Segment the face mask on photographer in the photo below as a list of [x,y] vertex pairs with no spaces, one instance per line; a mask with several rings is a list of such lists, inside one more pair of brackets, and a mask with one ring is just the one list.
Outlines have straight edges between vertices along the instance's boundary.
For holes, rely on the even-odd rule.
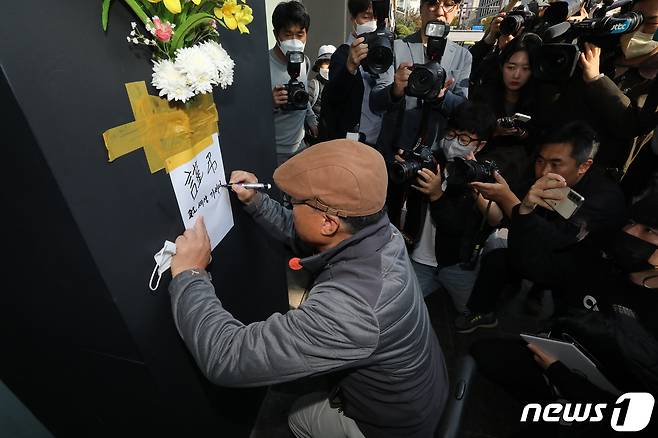
[[329,68],[320,68],[319,71],[320,77],[327,81],[329,80]]
[[295,52],[293,51],[303,52],[305,48],[305,44],[303,41],[296,39],[288,39],[290,40],[279,41],[278,44],[280,48],[284,55],[287,55],[288,52]]
[[362,24],[356,23],[355,24],[355,35],[360,35],[366,33],[374,32],[377,28],[377,21],[373,20],[372,21],[368,21]]
[[648,261],[658,248],[654,245],[624,231],[621,231],[616,234],[612,243],[611,252],[616,262],[623,271],[627,273],[632,273],[652,269],[653,267]]
[[457,138],[450,139],[443,138],[440,145],[443,152],[445,156],[448,161],[452,161],[456,158],[466,158],[466,156],[474,152],[473,148],[469,146],[464,146],[460,144]]

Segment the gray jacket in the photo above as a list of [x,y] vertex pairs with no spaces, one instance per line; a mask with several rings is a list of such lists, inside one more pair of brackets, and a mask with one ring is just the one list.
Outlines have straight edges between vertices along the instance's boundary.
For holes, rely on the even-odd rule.
[[[315,275],[314,282],[307,299],[298,309],[271,316],[265,321],[244,325],[223,308],[205,271],[187,271],[176,276],[169,287],[176,326],[202,371],[215,384],[227,386],[254,386],[271,384],[328,373],[339,392],[345,414],[356,421],[363,433],[370,437],[432,437],[446,401],[448,385],[443,357],[400,233],[385,218],[362,230],[332,249],[301,260],[301,265]],[[246,210],[277,239],[291,243],[296,240],[291,212],[265,195],[260,195]]]
[[[377,146],[387,160],[391,162],[394,151],[400,148],[407,149],[413,147],[419,135],[421,120],[421,109],[419,99],[407,96],[397,99],[393,98],[391,93],[393,84],[391,80],[395,74],[388,74],[383,76],[373,88],[370,95],[370,105],[373,112],[385,113]],[[432,132],[430,144],[426,146],[432,146],[436,141],[437,134],[443,131],[447,123],[446,119],[455,107],[467,99],[472,57],[469,51],[453,42],[448,40],[440,64],[446,70],[447,78],[456,80],[446,94],[441,106],[431,111],[428,129]],[[396,70],[400,64],[407,62],[422,64],[426,63],[425,49],[421,41],[420,31],[403,39],[394,41],[395,64],[390,68]],[[400,110],[404,110],[404,115],[400,115]]]

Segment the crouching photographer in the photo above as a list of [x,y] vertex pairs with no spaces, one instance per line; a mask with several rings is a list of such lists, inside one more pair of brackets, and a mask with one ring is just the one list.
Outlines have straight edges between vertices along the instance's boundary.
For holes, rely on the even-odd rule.
[[508,249],[493,250],[484,259],[468,305],[471,314],[455,322],[460,333],[471,332],[480,327],[494,327],[497,323],[495,309],[506,285],[523,277],[552,289],[557,313],[569,307],[593,306],[600,291],[591,291],[591,277],[596,276],[596,267],[591,263],[613,232],[623,224],[625,208],[623,195],[618,185],[592,164],[598,147],[595,133],[583,122],[572,122],[545,135],[537,153],[534,168],[536,181],[530,185],[529,190],[521,190],[526,194],[521,200],[512,192],[502,176],[496,173],[496,183],[492,184],[476,182],[472,184],[485,198],[494,201],[509,222]]
[[390,170],[392,182],[407,187],[406,214],[402,230],[411,246],[410,257],[424,296],[428,295],[438,288],[442,288],[448,292],[456,308],[460,311],[464,310],[477,274],[479,251],[492,230],[484,216],[487,212],[487,203],[480,197],[476,197],[467,183],[473,180],[489,180],[493,172],[492,164],[476,162],[474,157],[485,146],[495,127],[495,120],[486,106],[465,102],[457,107],[449,120],[448,128],[436,153],[424,145],[410,151],[404,151]]
[[[658,393],[658,197],[654,196],[642,200],[632,207],[631,219],[624,228],[614,233],[613,243],[607,252],[610,260],[600,260],[602,267],[599,276],[591,278],[596,287],[610,290],[608,304],[599,303],[599,311],[579,311],[551,321],[547,329],[549,337],[559,342],[572,343],[587,358],[595,363],[603,378],[593,373],[578,372],[579,363],[550,350],[547,342],[540,347],[544,334],[528,344],[517,336],[492,339],[481,339],[473,344],[471,352],[478,364],[478,370],[489,379],[501,385],[521,403],[538,403],[545,405],[552,402],[591,403],[606,403],[605,420],[598,422],[525,423],[515,436],[527,436],[531,432],[544,432],[539,436],[619,436],[610,425],[630,424],[627,413],[620,414],[615,423],[611,423],[612,407],[621,393],[640,392]],[[657,419],[653,418],[637,436],[656,436]]]

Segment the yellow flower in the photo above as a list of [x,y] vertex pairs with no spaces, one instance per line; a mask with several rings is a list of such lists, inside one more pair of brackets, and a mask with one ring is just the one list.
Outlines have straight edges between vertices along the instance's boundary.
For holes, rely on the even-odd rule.
[[250,7],[245,5],[241,9],[235,16],[237,23],[238,28],[241,34],[245,33],[249,34],[249,29],[245,26],[249,24],[253,21],[253,12]]
[[193,3],[198,6],[201,2],[203,0],[192,0]]
[[[165,0],[164,1],[165,6],[171,13],[176,14],[180,13],[181,11],[181,4],[180,0]],[[158,3],[162,1],[164,0],[162,0],[148,0],[149,2],[154,3]]]
[[240,12],[242,6],[238,6],[236,0],[225,0],[221,8],[217,7],[214,10],[215,15],[218,19],[223,20],[224,24],[231,30],[235,30],[238,26],[238,21],[235,16]]

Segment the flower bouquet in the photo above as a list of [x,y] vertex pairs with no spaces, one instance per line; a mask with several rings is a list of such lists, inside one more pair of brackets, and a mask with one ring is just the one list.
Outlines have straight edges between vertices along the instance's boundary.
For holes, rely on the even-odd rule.
[[[145,34],[134,21],[130,34],[126,37],[129,43],[148,46],[153,49],[153,65],[152,85],[158,89],[160,97],[165,97],[170,101],[186,102],[196,95],[211,92],[213,87],[219,85],[224,89],[233,83],[234,62],[219,42],[218,25],[230,30],[238,30],[242,33],[250,33],[247,27],[253,20],[252,9],[242,0],[240,5],[236,0],[123,0],[143,23]],[[109,7],[112,0],[102,0],[102,22],[103,30],[107,30]]]

